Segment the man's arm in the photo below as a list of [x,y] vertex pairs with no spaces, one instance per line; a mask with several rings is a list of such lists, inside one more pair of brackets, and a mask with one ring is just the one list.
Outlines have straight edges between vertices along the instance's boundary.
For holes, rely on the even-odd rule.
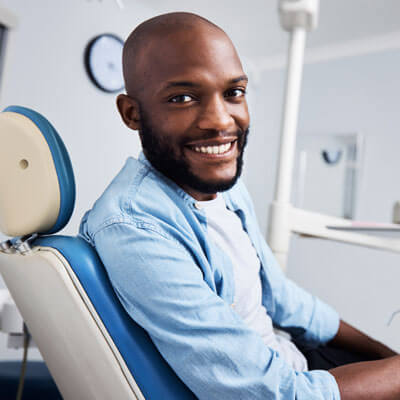
[[335,368],[329,371],[335,378],[338,384],[341,396],[341,400],[398,400],[400,397],[400,356],[394,356],[382,360],[354,363]]
[[336,335],[329,343],[334,346],[364,354],[368,356],[372,359],[383,359],[397,355],[398,354],[383,344],[373,339],[342,320],[340,322],[339,329]]
[[342,400],[387,399],[399,399],[400,391],[400,357],[392,350],[383,344],[373,339],[345,322],[341,320],[337,334],[330,342],[332,345],[357,352],[368,356],[372,359],[376,358],[379,361],[373,361],[350,364],[340,367],[332,369],[329,371],[335,378],[338,384]]

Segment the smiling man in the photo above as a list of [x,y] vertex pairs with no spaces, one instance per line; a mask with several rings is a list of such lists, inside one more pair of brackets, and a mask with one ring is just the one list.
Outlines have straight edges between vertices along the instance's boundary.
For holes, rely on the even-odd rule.
[[[285,278],[259,230],[250,198],[240,178],[244,150],[249,130],[249,117],[246,100],[247,78],[233,44],[220,28],[201,17],[187,13],[170,13],[145,21],[134,30],[125,43],[123,63],[127,94],[118,96],[117,103],[122,119],[128,127],[139,132],[143,151],[138,161],[130,157],[124,167],[82,221],[80,234],[98,250],[119,299],[131,317],[146,330],[162,355],[182,380],[199,399],[372,399],[394,399],[400,396],[400,359],[394,352],[343,322],[332,308]],[[290,333],[292,339],[275,332],[274,326]]]
[[241,174],[243,153],[249,126],[249,118],[245,96],[247,77],[244,73],[240,61],[232,44],[221,30],[207,21],[181,14],[179,25],[174,27],[167,23],[167,19],[178,18],[177,15],[150,20],[132,33],[126,43],[124,51],[124,73],[128,96],[122,95],[118,97],[118,106],[125,123],[134,130],[139,130],[144,153],[153,166],[198,200],[211,199],[218,192],[231,188]]

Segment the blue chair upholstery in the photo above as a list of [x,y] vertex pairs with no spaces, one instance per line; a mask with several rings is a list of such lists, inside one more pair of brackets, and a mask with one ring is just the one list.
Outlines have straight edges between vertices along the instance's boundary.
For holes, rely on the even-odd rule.
[[57,232],[67,224],[73,211],[75,199],[75,186],[72,167],[67,151],[61,139],[52,125],[41,115],[33,110],[22,107],[13,106],[3,110],[22,114],[36,124],[43,135],[50,149],[53,159],[58,178],[61,201],[60,211],[57,220],[52,228],[45,232],[40,233],[48,236],[40,236],[33,242],[33,246],[49,247],[57,250],[67,260],[123,358],[141,391],[146,399],[162,400],[187,400],[196,398],[193,394],[182,382],[162,357],[145,331],[130,318],[121,305],[109,281],[106,271],[94,249],[80,237],[49,235]]
[[196,398],[190,390],[185,386],[161,356],[146,332],[130,318],[121,305],[109,281],[106,271],[94,249],[86,241],[79,237],[55,236],[40,237],[33,244],[53,248],[59,251],[66,259],[71,266],[121,354],[146,399],[163,400],[187,400]]

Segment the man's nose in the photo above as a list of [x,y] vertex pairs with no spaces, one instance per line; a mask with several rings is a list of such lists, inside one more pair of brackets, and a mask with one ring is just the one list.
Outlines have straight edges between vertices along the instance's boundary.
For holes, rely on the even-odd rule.
[[234,124],[234,120],[232,116],[228,111],[226,106],[225,99],[220,96],[213,96],[204,106],[198,120],[198,128],[205,130],[209,130],[222,131],[229,130]]

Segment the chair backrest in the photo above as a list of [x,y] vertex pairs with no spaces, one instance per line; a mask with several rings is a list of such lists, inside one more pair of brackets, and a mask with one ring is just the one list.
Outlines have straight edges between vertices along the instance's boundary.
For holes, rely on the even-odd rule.
[[[26,108],[13,106],[0,113],[0,231],[7,235],[20,237],[6,244],[0,252],[0,271],[10,291],[62,394],[65,399],[182,399],[196,399],[193,394],[176,375],[159,353],[147,333],[129,317],[118,300],[110,283],[106,272],[94,249],[81,238],[53,235],[67,224],[72,213],[75,199],[75,185],[71,163],[65,147],[53,126],[41,114]],[[36,233],[41,235],[29,243],[30,236]]]

